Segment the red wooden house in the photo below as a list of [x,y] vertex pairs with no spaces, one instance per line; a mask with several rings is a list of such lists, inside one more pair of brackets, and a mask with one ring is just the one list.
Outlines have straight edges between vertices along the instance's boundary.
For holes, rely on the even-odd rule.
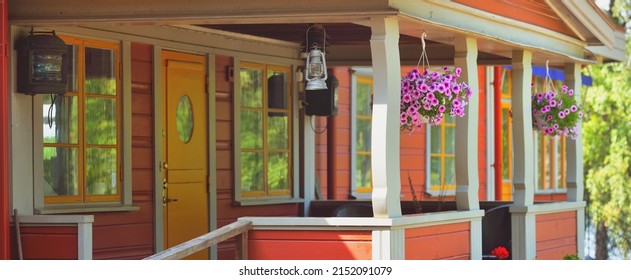
[[[3,54],[0,102],[0,253],[3,259],[16,258],[20,247],[26,259],[141,259],[239,220],[252,222],[244,244],[233,239],[193,255],[197,258],[234,259],[236,246],[248,246],[249,259],[482,259],[483,221],[486,200],[510,200],[512,259],[559,258],[566,254],[583,254],[584,218],[581,140],[545,139],[532,132],[530,97],[534,66],[563,69],[563,82],[580,93],[582,65],[624,59],[624,35],[592,1],[437,1],[377,0],[327,1],[186,1],[180,4],[164,0],[108,1],[107,5],[77,0],[0,0]],[[461,67],[463,80],[475,90],[464,117],[411,135],[399,134],[400,78],[409,67],[417,64],[425,31],[430,64]],[[315,23],[323,25],[329,75],[338,78],[338,116],[325,119],[306,115],[304,68],[310,28]],[[25,39],[41,34],[61,39],[65,45],[57,56],[21,48]],[[63,96],[23,89],[23,83],[36,82],[41,70],[45,79],[64,82]],[[410,213],[408,174],[422,201],[439,200],[424,207],[445,205],[441,212]],[[360,203],[370,205],[371,217],[331,217],[334,206]],[[372,94],[372,111],[364,106]],[[18,209],[17,224],[11,214]]]

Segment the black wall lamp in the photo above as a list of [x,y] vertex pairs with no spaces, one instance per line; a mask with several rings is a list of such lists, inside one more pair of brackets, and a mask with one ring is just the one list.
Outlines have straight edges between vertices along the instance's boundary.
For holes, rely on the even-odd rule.
[[66,93],[67,87],[68,57],[68,48],[62,39],[55,35],[54,31],[50,32],[35,32],[31,31],[29,35],[18,42],[16,48],[18,53],[17,66],[17,91],[21,93],[30,94],[58,94],[62,95]]

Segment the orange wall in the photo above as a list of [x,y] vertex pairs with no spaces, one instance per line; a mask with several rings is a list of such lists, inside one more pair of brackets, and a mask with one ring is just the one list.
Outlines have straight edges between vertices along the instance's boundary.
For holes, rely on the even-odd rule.
[[454,0],[454,2],[460,3],[484,11],[519,21],[528,23],[552,30],[569,36],[576,37],[572,31],[556,14],[545,2],[545,0],[487,0],[483,1],[475,0]]
[[422,260],[453,259],[466,260],[470,259],[470,222],[458,223],[417,228],[405,229],[405,260]]
[[561,260],[566,255],[577,253],[577,234],[576,211],[568,211],[570,212],[536,215],[536,259],[541,260]]
[[249,233],[248,253],[249,260],[370,260],[372,257],[372,233],[370,230],[362,231],[304,231],[300,230],[276,231],[254,230]]

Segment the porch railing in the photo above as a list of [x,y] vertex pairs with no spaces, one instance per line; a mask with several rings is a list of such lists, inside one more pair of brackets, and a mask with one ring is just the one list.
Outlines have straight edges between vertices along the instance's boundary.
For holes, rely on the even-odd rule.
[[236,236],[237,248],[237,259],[247,259],[248,251],[248,232],[253,228],[252,221],[237,221],[230,224],[180,244],[145,258],[144,260],[174,260],[181,259],[187,256],[208,248],[221,242]]

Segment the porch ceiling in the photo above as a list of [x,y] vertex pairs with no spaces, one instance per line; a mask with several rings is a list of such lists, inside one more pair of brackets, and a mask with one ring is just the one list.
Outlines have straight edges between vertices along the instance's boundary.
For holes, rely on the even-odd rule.
[[[370,43],[371,35],[371,28],[360,24],[348,23],[322,23],[326,31],[326,41],[327,61],[328,65],[350,65],[359,66],[370,65],[371,61]],[[311,27],[310,23],[278,23],[274,24],[202,24],[195,27],[211,29],[289,42],[301,45],[304,49],[307,28]],[[449,42],[453,41],[455,34],[451,34],[448,38],[442,38],[444,44],[433,40],[426,40],[426,49],[429,55],[430,65],[449,65],[453,63],[454,47]],[[402,65],[416,65],[422,49],[420,37],[421,32],[416,32],[415,36],[405,34],[402,29],[399,40],[401,61]],[[504,53],[508,55],[503,56],[481,51],[478,56],[478,64],[510,64],[510,51]],[[500,46],[485,45],[495,52]],[[440,35],[445,32],[435,32]]]

